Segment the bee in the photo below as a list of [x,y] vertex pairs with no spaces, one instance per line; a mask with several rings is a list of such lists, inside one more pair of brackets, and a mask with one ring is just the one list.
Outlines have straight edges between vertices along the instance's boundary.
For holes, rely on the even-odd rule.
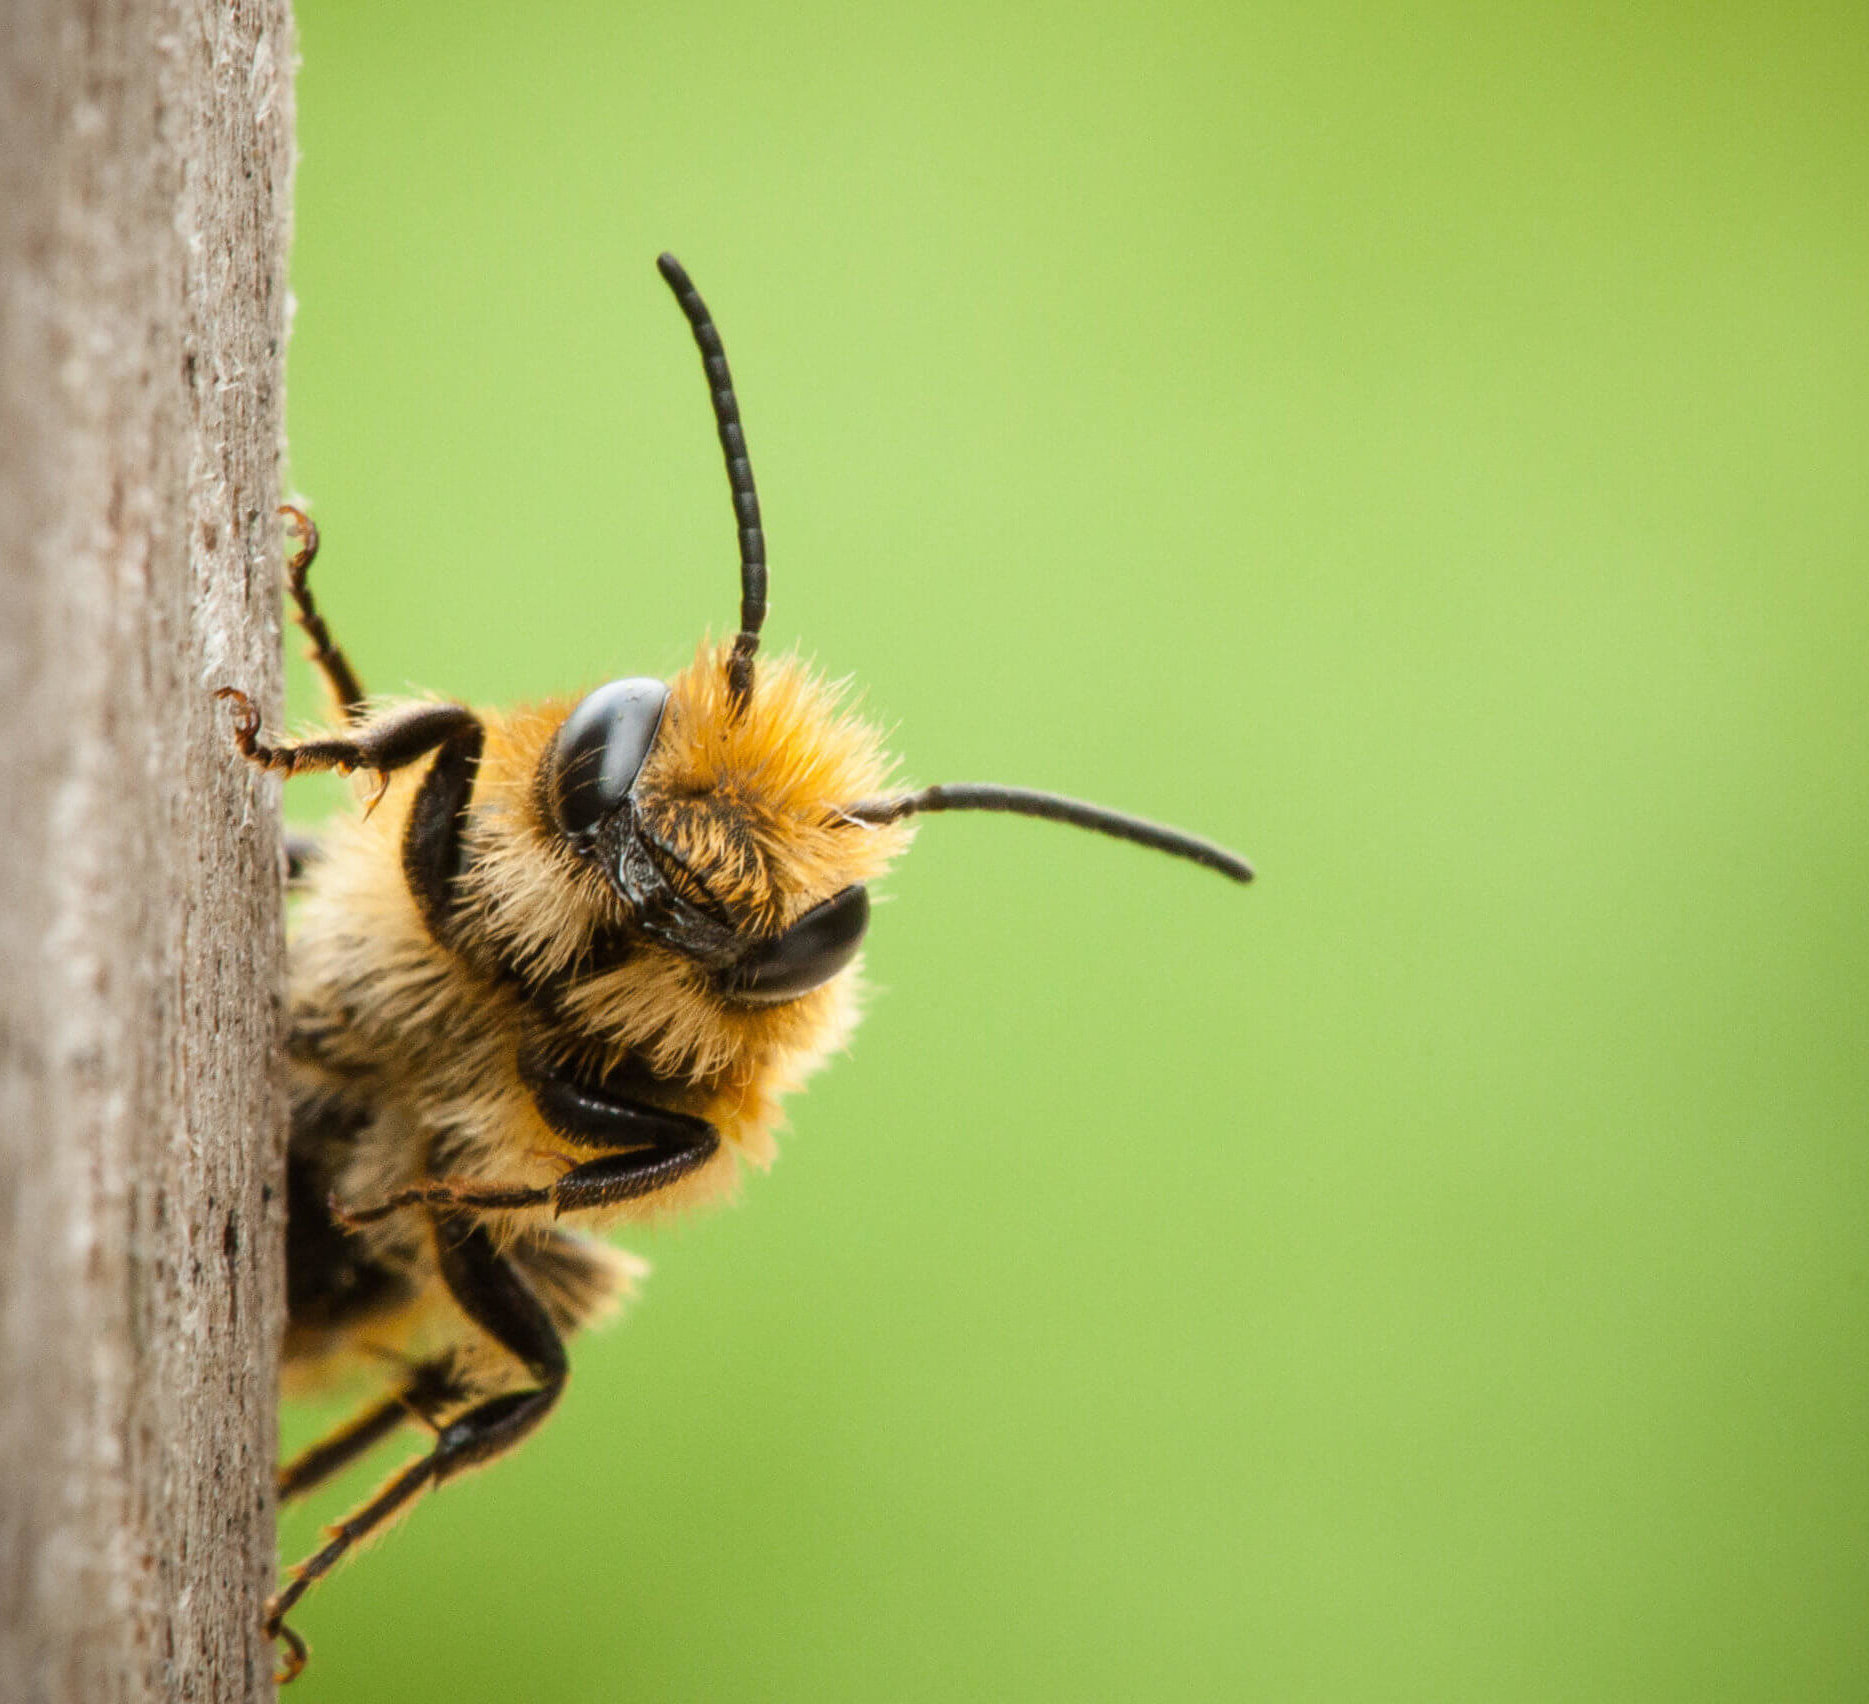
[[977,783],[894,790],[880,736],[796,658],[758,659],[768,576],[759,505],[727,358],[709,311],[679,262],[657,260],[700,349],[738,525],[740,627],[668,681],[623,677],[587,693],[502,712],[441,700],[373,704],[326,625],[308,586],[318,533],[302,512],[288,508],[288,591],[342,725],[298,744],[267,740],[249,695],[230,685],[237,750],[253,764],[283,774],[368,772],[372,796],[313,845],[288,849],[297,898],[290,949],[286,1382],[294,1390],[366,1370],[387,1386],[375,1402],[280,1470],[282,1501],[306,1494],[409,1422],[427,1428],[431,1441],[286,1576],[265,1614],[287,1680],[303,1669],[308,1647],[285,1619],[311,1586],[427,1491],[514,1448],[557,1404],[568,1378],[566,1340],[626,1297],[641,1268],[589,1233],[725,1195],[744,1166],[768,1166],[781,1104],[852,1032],[871,884],[906,848],[918,816],[977,809],[1035,816],[1130,840],[1247,882],[1252,869],[1232,852],[1178,831],[1050,793]]

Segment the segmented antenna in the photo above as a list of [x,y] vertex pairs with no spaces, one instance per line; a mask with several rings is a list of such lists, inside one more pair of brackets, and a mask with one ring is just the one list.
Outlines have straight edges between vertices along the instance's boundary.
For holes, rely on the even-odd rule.
[[722,341],[705,302],[674,255],[664,252],[655,263],[690,325],[703,360],[737,519],[741,565],[741,622],[727,666],[730,699],[736,714],[744,709],[752,690],[753,662],[767,608],[767,565],[759,505],[731,376]]
[[842,810],[844,818],[882,825],[916,814],[964,810],[996,811],[1057,821],[1135,843],[1192,861],[1242,883],[1253,880],[1254,870],[1245,860],[1216,844],[1169,827],[1059,795],[993,784],[964,783],[935,785],[913,793],[863,801]]

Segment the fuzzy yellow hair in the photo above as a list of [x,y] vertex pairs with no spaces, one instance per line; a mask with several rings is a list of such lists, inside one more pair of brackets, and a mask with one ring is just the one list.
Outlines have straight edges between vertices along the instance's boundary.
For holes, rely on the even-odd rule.
[[[727,694],[724,663],[729,647],[704,641],[693,663],[674,677],[662,727],[638,785],[640,808],[661,837],[755,935],[773,934],[812,906],[850,885],[879,876],[908,843],[913,826],[856,824],[841,816],[842,809],[885,788],[892,766],[877,729],[847,707],[842,691],[791,656],[761,660],[751,701],[737,716]],[[489,735],[475,794],[486,815],[470,883],[473,906],[495,917],[517,958],[542,974],[556,974],[577,959],[595,931],[625,923],[625,911],[593,870],[585,880],[540,887],[540,855],[563,859],[564,845],[537,785],[539,764],[576,699],[564,698],[486,717]]]
[[843,692],[791,656],[761,661],[750,703],[738,713],[729,697],[725,664],[730,647],[703,642],[694,662],[673,679],[664,724],[638,786],[644,813],[687,864],[708,872],[720,898],[764,933],[775,932],[811,906],[850,885],[880,875],[907,843],[906,833],[851,822],[841,814],[848,806],[883,791],[893,766],[875,727],[844,706]]

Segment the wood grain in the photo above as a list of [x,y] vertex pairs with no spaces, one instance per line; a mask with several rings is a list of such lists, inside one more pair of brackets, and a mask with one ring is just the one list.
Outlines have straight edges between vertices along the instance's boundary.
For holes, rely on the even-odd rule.
[[9,0],[0,34],[0,1056],[0,1699],[57,1703],[268,1698],[272,1657],[257,1629],[274,1570],[271,1484],[282,1285],[281,935],[277,785],[239,762],[211,688],[232,681],[277,706],[281,537],[277,520],[292,142],[292,29],[285,4]]

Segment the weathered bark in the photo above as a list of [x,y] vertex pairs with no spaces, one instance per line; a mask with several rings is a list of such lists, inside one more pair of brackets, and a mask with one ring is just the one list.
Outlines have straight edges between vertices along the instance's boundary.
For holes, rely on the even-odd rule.
[[58,1703],[270,1697],[271,1657],[258,1628],[273,1569],[271,1478],[280,1281],[282,1106],[277,999],[280,950],[277,789],[238,761],[211,688],[232,681],[276,703],[280,534],[276,520],[291,145],[291,33],[285,0],[5,0],[0,28],[0,1700]]

